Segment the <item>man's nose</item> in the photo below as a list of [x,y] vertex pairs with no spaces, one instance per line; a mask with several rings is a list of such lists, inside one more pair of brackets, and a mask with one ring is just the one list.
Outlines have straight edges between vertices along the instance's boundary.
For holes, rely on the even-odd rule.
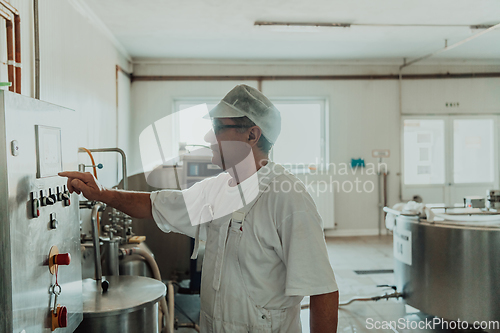
[[204,138],[205,142],[209,143],[210,144],[216,144],[217,142],[215,134],[213,130],[214,129],[210,129],[206,134]]

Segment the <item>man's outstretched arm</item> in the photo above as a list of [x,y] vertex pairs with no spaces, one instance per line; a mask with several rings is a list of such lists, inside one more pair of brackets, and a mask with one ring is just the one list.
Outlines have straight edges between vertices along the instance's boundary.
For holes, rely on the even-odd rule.
[[339,293],[337,291],[332,293],[310,296],[310,333],[337,333],[338,315]]
[[67,186],[70,193],[76,192],[78,194],[82,193],[88,200],[92,200],[100,201],[125,213],[130,216],[137,218],[152,218],[152,208],[150,198],[150,193],[144,192],[138,192],[108,189],[99,184],[92,174],[87,172],[60,172],[59,176],[68,177]]

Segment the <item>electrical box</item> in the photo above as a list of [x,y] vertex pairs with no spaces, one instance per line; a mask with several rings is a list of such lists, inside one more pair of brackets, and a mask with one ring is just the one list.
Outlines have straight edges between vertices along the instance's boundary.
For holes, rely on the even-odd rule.
[[83,304],[82,296],[81,263],[78,196],[67,191],[66,179],[57,175],[60,170],[77,170],[77,151],[76,136],[78,120],[74,111],[10,92],[0,90],[0,281],[0,332],[30,333],[51,332],[72,333],[82,321]]

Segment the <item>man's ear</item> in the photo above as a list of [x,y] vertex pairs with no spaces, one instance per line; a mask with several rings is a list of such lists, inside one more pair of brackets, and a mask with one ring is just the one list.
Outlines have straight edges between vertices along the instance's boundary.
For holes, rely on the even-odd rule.
[[254,126],[249,129],[248,138],[248,142],[252,147],[256,145],[259,140],[262,133],[260,128],[258,126]]

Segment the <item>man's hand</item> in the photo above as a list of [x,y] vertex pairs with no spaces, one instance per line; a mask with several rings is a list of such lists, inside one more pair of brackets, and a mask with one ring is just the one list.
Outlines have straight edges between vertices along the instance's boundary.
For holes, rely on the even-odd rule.
[[105,201],[102,199],[105,189],[94,177],[90,172],[85,172],[67,171],[69,172],[61,172],[57,175],[64,177],[68,177],[67,183],[68,191],[71,193],[75,192],[78,194],[84,193],[83,194],[86,198],[91,201]]
[[337,291],[332,293],[310,296],[310,333],[337,333],[338,315],[339,293]]
[[88,200],[95,201],[100,201],[127,214],[132,217],[145,219],[147,218],[152,219],[152,207],[150,199],[150,193],[144,192],[138,192],[118,190],[108,189],[104,188],[94,177],[91,173],[72,172],[61,172],[57,175],[64,177],[68,177],[67,186],[70,193],[76,192],[78,194],[82,193]]

